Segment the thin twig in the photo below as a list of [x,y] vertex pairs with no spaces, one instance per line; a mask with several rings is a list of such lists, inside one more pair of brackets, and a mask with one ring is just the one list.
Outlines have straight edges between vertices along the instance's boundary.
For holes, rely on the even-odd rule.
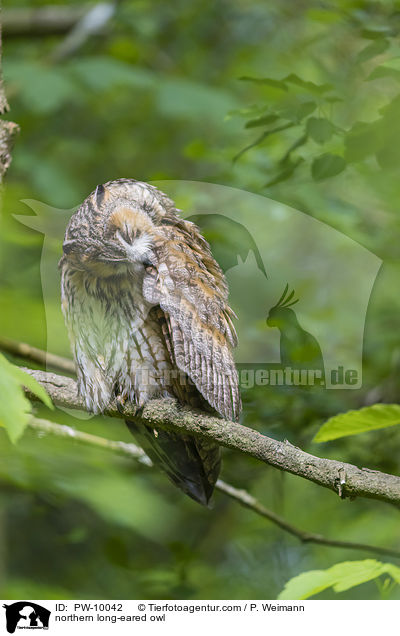
[[[216,482],[216,489],[228,496],[244,507],[267,519],[304,543],[313,543],[333,547],[371,552],[377,554],[400,558],[400,551],[393,549],[366,544],[327,539],[321,535],[302,531],[272,511],[267,508],[245,490],[238,489],[220,479]],[[55,423],[44,419],[32,417],[28,425],[40,434],[44,433],[74,440],[88,445],[97,447],[123,455],[151,467],[152,463],[143,450],[132,443],[110,440],[80,431],[68,426]]]
[[245,490],[238,489],[219,479],[215,487],[245,507],[268,519],[285,531],[294,536],[304,543],[312,543],[334,547],[366,551],[378,554],[385,554],[389,556],[400,558],[400,550],[393,549],[366,544],[337,540],[328,539],[319,534],[303,531],[289,523],[284,519],[272,511],[267,508]]
[[132,443],[127,443],[120,441],[111,440],[81,431],[67,425],[58,424],[45,419],[33,417],[28,422],[29,427],[41,433],[49,433],[59,437],[75,440],[89,445],[112,451],[118,454],[128,456],[148,466],[152,466],[152,462],[141,448]]
[[4,351],[16,357],[18,357],[51,369],[57,370],[66,373],[75,374],[75,366],[72,360],[50,353],[32,346],[26,343],[21,342],[6,338],[0,337],[0,350]]
[[[110,405],[106,415],[130,420],[134,419],[153,428],[161,428],[178,432],[185,431],[248,455],[284,471],[297,475],[333,491],[341,496],[353,498],[357,496],[384,501],[400,507],[400,477],[334,460],[314,456],[286,442],[277,441],[243,425],[211,416],[187,406],[182,407],[174,399],[165,398],[150,400],[141,410],[128,403],[122,411],[116,405]],[[68,408],[86,410],[84,402],[78,395],[76,382],[71,378],[32,369],[23,369],[33,376],[45,388],[55,404]]]

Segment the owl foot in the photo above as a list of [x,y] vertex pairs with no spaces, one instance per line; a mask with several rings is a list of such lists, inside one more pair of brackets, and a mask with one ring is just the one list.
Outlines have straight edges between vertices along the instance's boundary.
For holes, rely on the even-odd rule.
[[[133,417],[139,413],[143,408],[143,406],[137,405],[129,401],[128,397],[119,395],[120,396],[116,396],[115,404],[118,411],[121,415]],[[126,413],[128,407],[129,409],[129,414]]]

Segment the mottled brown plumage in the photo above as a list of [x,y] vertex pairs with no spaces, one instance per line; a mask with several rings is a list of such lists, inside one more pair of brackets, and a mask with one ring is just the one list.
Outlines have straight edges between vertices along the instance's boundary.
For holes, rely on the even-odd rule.
[[[97,187],[72,217],[67,227],[60,264],[62,271],[62,306],[77,367],[79,391],[85,399],[87,408],[95,412],[102,412],[114,397],[132,401],[141,406],[154,397],[174,396],[183,404],[215,410],[226,418],[237,419],[241,407],[237,375],[231,351],[238,341],[231,319],[235,316],[227,303],[228,291],[223,273],[211,254],[210,248],[195,225],[180,218],[172,200],[151,185],[131,179],[120,179]],[[218,446],[192,436],[154,430],[134,422],[128,422],[129,427],[151,459],[163,469],[174,483],[196,500],[207,504],[219,473],[220,459]]]

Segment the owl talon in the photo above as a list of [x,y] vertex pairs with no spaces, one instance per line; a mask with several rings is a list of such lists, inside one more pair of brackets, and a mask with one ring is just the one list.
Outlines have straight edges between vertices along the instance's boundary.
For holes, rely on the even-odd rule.
[[120,414],[124,414],[125,410],[125,406],[127,401],[127,398],[122,396],[117,396],[116,399],[116,405],[117,409]]

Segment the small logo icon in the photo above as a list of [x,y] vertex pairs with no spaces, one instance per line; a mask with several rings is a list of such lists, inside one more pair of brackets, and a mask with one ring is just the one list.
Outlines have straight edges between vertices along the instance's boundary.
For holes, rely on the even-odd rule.
[[9,605],[5,604],[3,606],[6,612],[6,626],[8,633],[13,634],[16,629],[48,629],[49,621],[51,612],[47,609],[31,601],[20,601]]
[[276,327],[280,332],[280,349],[281,365],[285,367],[289,366],[297,369],[319,371],[319,377],[325,384],[324,377],[324,364],[321,348],[316,338],[302,327],[298,321],[297,315],[293,307],[300,300],[295,298],[295,289],[289,293],[289,286],[287,283],[284,291],[276,304],[270,309],[266,322],[269,327]]

